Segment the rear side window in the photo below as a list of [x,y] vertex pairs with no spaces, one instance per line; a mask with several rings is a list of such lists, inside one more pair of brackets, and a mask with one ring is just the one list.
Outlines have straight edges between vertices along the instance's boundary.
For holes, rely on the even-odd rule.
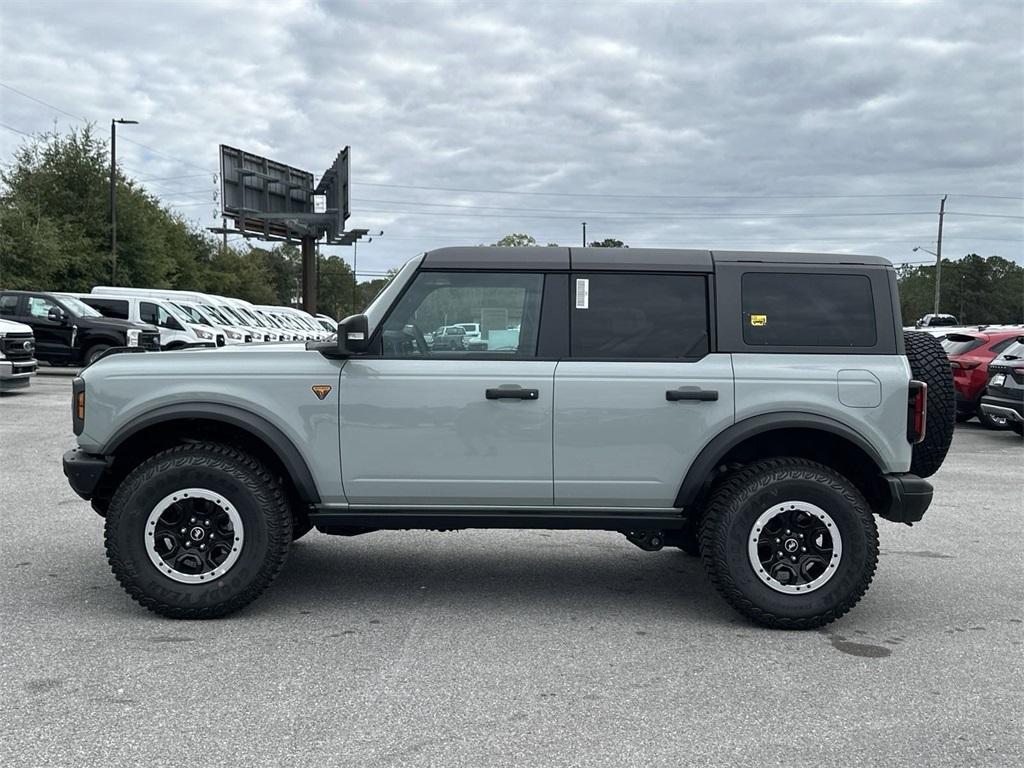
[[0,316],[14,316],[16,313],[19,297],[18,295],[8,295],[0,297]]
[[979,347],[984,343],[983,339],[978,338],[963,334],[948,334],[941,342],[947,356],[956,356],[964,354]]
[[97,310],[103,315],[110,318],[125,319],[129,319],[128,308],[128,303],[126,300],[106,299],[99,299],[91,297],[83,297],[83,301],[90,306]]
[[704,276],[684,275],[607,273],[603,274],[574,274],[571,281],[571,355],[576,358],[619,359],[682,359],[703,357],[709,351],[709,329],[706,282]]
[[870,280],[864,275],[750,272],[743,275],[741,304],[743,339],[746,344],[754,346],[772,346],[873,347],[877,341],[874,305]]

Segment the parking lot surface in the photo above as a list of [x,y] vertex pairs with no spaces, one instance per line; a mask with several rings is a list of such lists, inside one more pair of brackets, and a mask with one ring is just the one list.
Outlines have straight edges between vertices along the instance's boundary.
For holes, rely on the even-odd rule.
[[229,619],[189,623],[160,618],[136,606],[118,587],[103,557],[102,520],[66,485],[60,455],[71,446],[69,372],[43,369],[29,391],[0,398],[0,504],[3,525],[0,594],[0,765],[73,765],[634,766],[689,765],[1020,765],[1024,754],[1024,483],[1024,448],[1019,437],[969,424],[958,427],[950,457],[934,479],[935,502],[923,521],[911,529],[880,521],[882,556],[871,590],[851,614],[819,632],[761,630],[733,613],[706,581],[699,561],[676,550],[645,553],[614,533],[536,531],[380,532],[347,539],[312,533],[295,545],[281,578],[253,605]]

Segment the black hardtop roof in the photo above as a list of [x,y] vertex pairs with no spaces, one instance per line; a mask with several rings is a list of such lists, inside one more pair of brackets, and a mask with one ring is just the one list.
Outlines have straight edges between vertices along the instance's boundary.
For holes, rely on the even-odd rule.
[[442,248],[426,252],[421,266],[428,268],[449,269],[489,269],[616,270],[712,272],[716,263],[769,263],[807,265],[854,265],[891,266],[891,262],[881,257],[844,254],[690,250],[682,249],[570,247],[521,247],[468,246]]

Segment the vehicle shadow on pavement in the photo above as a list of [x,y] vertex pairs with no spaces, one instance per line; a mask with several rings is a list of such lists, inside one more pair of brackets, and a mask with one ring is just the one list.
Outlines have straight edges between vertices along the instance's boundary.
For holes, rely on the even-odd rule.
[[[376,611],[383,602],[393,606],[426,599],[450,613],[474,613],[484,610],[504,611],[541,610],[546,612],[599,611],[622,617],[628,614],[641,618],[695,618],[732,623],[738,618],[714,591],[699,560],[673,548],[654,553],[638,551],[615,534],[609,534],[606,541],[591,534],[586,541],[564,545],[515,542],[515,532],[508,532],[510,547],[491,536],[455,548],[438,537],[464,534],[404,534],[400,532],[377,532],[356,540],[312,535],[310,540],[297,542],[277,583],[245,612],[249,614],[299,609],[318,610],[337,608]],[[432,536],[438,544],[431,548]]]

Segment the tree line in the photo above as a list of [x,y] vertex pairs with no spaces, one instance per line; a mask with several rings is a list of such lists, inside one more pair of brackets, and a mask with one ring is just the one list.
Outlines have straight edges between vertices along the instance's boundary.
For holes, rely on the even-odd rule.
[[[109,202],[109,147],[91,125],[65,133],[43,133],[23,143],[0,169],[0,289],[85,291],[112,281]],[[260,304],[297,305],[301,281],[301,258],[297,246],[259,247],[248,243],[226,244],[190,223],[119,169],[117,186],[118,230],[117,282],[121,285],[189,290],[236,297]],[[967,323],[1024,323],[1024,266],[998,256],[982,257],[973,253],[955,261],[943,260],[940,309]],[[342,258],[319,258],[319,309],[338,318],[361,310],[381,290],[388,277],[354,284],[352,269]],[[935,265],[898,267],[903,319],[905,325],[932,310]],[[539,245],[528,233],[509,233],[492,245],[511,247]],[[588,243],[593,247],[628,247],[622,240],[610,238]]]

